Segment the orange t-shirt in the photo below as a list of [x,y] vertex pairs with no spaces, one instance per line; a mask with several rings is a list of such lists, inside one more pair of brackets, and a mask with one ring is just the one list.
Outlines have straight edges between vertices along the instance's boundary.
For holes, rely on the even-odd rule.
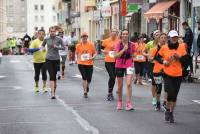
[[[186,53],[185,45],[183,44],[179,44],[178,48],[175,50],[176,49],[172,49],[170,50],[168,46],[168,45],[163,46],[160,50],[159,52],[159,56],[160,54],[163,58],[163,60],[168,61],[170,61],[172,56],[176,53],[176,54],[180,56],[184,56]],[[177,60],[173,59],[170,63],[169,66],[164,66],[164,73],[170,76],[175,77],[182,76],[182,66],[179,60]]]
[[143,52],[147,51],[147,48],[145,43],[138,45],[140,44],[136,43],[135,50],[136,50],[135,53],[134,57],[134,61],[139,62],[146,62],[146,57],[147,56],[143,55]]
[[105,62],[115,62],[114,54],[114,50],[115,46],[119,41],[119,39],[117,38],[114,40],[110,39],[112,38],[108,38],[104,40],[102,44],[102,45],[105,49],[106,53],[105,58]]
[[[163,64],[160,64],[158,61],[154,60],[155,61],[154,64],[153,73],[160,73],[163,68]],[[159,53],[157,52],[158,48],[156,47],[152,48],[152,49],[150,54],[151,55],[149,56],[154,58],[156,55],[156,53]]]
[[83,65],[92,65],[94,64],[93,60],[90,59],[96,52],[94,44],[90,42],[85,43],[87,44],[79,43],[77,45],[76,50],[75,52],[77,56],[77,63]]

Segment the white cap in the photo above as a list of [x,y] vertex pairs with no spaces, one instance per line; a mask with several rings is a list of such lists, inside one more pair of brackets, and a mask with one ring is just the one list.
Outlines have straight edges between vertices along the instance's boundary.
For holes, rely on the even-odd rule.
[[178,37],[178,35],[177,31],[173,30],[171,30],[168,34],[168,36],[172,38],[173,37]]
[[153,33],[153,36],[155,36],[155,34],[161,32],[159,30],[155,30]]

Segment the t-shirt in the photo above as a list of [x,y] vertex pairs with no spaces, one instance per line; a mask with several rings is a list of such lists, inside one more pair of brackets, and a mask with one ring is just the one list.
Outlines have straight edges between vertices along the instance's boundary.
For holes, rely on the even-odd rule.
[[[129,49],[125,52],[123,53],[125,54],[129,53],[130,54],[130,58],[126,59],[121,56],[121,57],[116,58],[116,62],[115,67],[118,68],[126,68],[134,66],[131,64],[133,64],[133,60],[132,56],[135,50],[135,44],[134,44],[130,42],[129,43]],[[119,53],[117,52],[121,51],[120,48],[123,49],[123,46],[120,45],[122,45],[121,41],[119,42],[115,45],[115,53]]]
[[75,54],[76,52],[77,58],[77,63],[83,65],[92,65],[94,64],[93,60],[90,59],[96,52],[94,44],[90,42],[88,42],[85,44],[84,44],[81,42],[77,44]]
[[[174,49],[169,49],[168,45],[163,46],[160,50],[159,53],[160,56],[162,56],[163,60],[168,61],[170,61],[172,56],[176,53],[176,54],[180,56],[180,57],[185,55],[186,53],[185,45],[183,44],[179,44],[178,48],[176,50]],[[170,62],[169,66],[164,66],[164,73],[170,76],[175,77],[182,76],[182,66],[180,61],[175,59],[173,59],[172,62]]]
[[115,46],[119,41],[119,39],[115,38],[117,39],[113,40],[111,38],[107,38],[109,39],[105,39],[102,44],[102,45],[105,49],[106,53],[105,58],[105,62],[115,62],[114,53]]
[[65,47],[65,50],[59,50],[59,54],[60,56],[64,56],[67,55],[68,49],[66,48],[68,44],[68,41],[66,36],[63,36],[62,41],[63,39],[63,43]]
[[[163,64],[161,64],[157,61],[155,60],[154,68],[153,69],[153,73],[160,73],[163,68]],[[153,47],[150,55],[150,57],[154,57],[153,58],[157,55],[155,54],[158,54],[158,47],[154,47],[154,49]]]
[[146,62],[146,56],[142,53],[146,53],[144,52],[147,51],[147,48],[145,43],[141,44],[136,43],[135,48],[134,61],[139,62]]
[[[46,58],[46,53],[48,52],[44,51],[41,51],[39,50],[33,53],[33,62],[36,63],[44,63]],[[40,48],[42,45],[43,41],[39,40],[40,39],[35,39],[31,44],[29,48]]]

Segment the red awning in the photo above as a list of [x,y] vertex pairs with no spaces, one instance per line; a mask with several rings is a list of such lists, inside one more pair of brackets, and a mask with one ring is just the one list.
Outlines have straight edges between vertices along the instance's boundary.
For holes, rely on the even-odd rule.
[[152,19],[156,19],[158,21],[164,17],[164,14],[165,10],[169,9],[171,6],[177,2],[177,0],[172,0],[168,1],[160,2],[156,4],[150,9],[145,13],[144,14],[145,19],[149,20]]

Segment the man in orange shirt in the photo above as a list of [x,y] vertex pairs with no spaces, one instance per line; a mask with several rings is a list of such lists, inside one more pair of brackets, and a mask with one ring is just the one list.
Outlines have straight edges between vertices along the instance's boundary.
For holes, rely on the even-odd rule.
[[115,76],[116,78],[115,71],[115,65],[114,50],[115,46],[119,41],[118,36],[117,38],[117,33],[118,33],[117,29],[112,29],[111,34],[110,32],[110,37],[104,40],[102,44],[102,52],[106,53],[105,54],[105,66],[108,73],[109,74],[108,89],[107,101],[111,101],[114,100],[113,94],[113,90],[115,83]]
[[93,61],[96,55],[96,52],[94,44],[88,41],[88,34],[85,32],[84,31],[81,35],[81,42],[77,44],[76,50],[75,52],[77,60],[78,67],[80,72],[82,76],[82,83],[84,91],[84,98],[88,98],[89,86],[89,85],[91,82],[93,71],[93,67],[94,61]]
[[[173,112],[176,105],[177,97],[180,87],[182,79],[182,73],[183,67],[182,65],[185,61],[186,55],[187,53],[186,52],[185,45],[181,44],[178,43],[178,35],[177,31],[173,30],[171,30],[168,35],[169,35],[170,39],[168,43],[168,45],[163,46],[160,50],[157,58],[159,62],[164,64],[164,69],[163,67],[164,75],[164,87],[167,92],[167,109],[165,113],[165,120],[171,122],[169,123],[174,123],[174,119]],[[162,60],[159,59],[159,57],[162,57]]]

